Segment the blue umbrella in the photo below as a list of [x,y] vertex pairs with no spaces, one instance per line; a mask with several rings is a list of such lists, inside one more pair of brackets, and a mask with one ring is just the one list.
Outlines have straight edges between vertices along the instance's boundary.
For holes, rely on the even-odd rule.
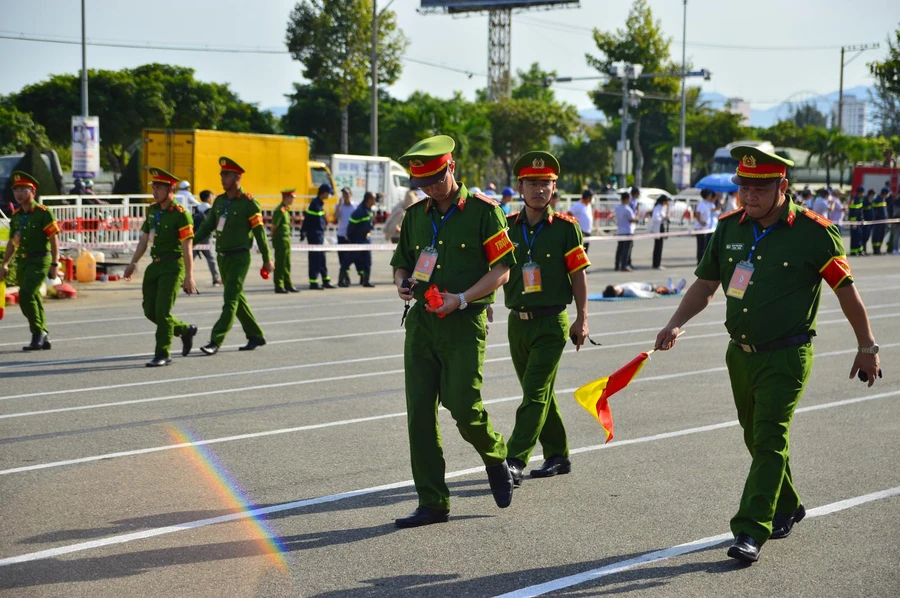
[[707,175],[697,182],[695,186],[700,189],[707,189],[719,193],[736,192],[739,186],[732,182],[732,174],[724,173],[717,173],[715,174]]

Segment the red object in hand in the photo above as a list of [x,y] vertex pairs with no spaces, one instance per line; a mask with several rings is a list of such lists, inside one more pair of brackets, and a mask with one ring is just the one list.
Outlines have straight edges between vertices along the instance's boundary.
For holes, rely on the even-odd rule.
[[[430,308],[435,310],[443,306],[444,303],[441,294],[436,285],[431,285],[424,295]],[[439,318],[443,318],[447,314],[437,314]]]
[[269,274],[268,270],[264,267],[262,267],[260,271],[260,273],[261,277],[265,280],[269,280]]

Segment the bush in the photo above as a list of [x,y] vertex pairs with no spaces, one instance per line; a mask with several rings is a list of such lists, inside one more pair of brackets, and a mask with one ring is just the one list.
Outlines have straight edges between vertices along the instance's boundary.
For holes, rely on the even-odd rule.
[[[34,146],[30,146],[25,152],[25,154],[14,169],[28,173],[38,181],[38,195],[58,195],[60,192],[53,177],[51,172],[44,161],[43,156],[39,149]],[[15,202],[12,190],[12,177],[7,182],[3,192],[3,200],[14,203]]]

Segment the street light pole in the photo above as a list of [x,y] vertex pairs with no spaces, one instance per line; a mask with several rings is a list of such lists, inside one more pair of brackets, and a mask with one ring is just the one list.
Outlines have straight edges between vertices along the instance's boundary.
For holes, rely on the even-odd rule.
[[838,112],[837,118],[838,120],[838,131],[842,133],[843,83],[843,73],[845,65],[845,51],[854,51],[858,52],[847,64],[860,55],[863,51],[871,49],[878,49],[880,46],[879,42],[874,44],[865,44],[849,46],[841,46],[840,74]]
[[683,157],[686,140],[686,52],[686,20],[687,0],[683,1],[683,31],[682,66],[681,89],[681,112],[680,135],[680,146]]
[[371,156],[378,156],[378,98],[377,94],[378,88],[378,56],[377,52],[378,28],[377,0],[373,0],[372,27],[371,71],[372,86],[371,107]]
[[81,10],[82,54],[81,91],[82,109],[82,116],[86,117],[89,115],[88,96],[88,78],[86,62],[86,27],[85,0],[81,0]]

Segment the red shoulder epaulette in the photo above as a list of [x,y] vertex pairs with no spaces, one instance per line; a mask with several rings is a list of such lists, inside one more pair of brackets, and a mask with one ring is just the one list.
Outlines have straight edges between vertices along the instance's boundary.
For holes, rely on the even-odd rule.
[[521,212],[513,212],[509,214],[506,217],[507,220],[514,220],[518,218],[520,213]]
[[499,202],[495,201],[495,200],[490,198],[490,197],[480,193],[475,193],[474,197],[494,207],[499,206]]
[[185,211],[182,205],[176,202],[173,202],[173,206],[175,210],[181,213],[184,213]]
[[723,220],[730,217],[743,212],[744,210],[743,208],[739,208],[734,210],[720,215],[718,219],[719,220]]
[[805,208],[802,212],[806,216],[819,224],[824,227],[827,227],[833,224],[830,220],[822,216],[816,212]]
[[250,193],[244,192],[243,191],[243,195],[246,199],[251,200],[255,199],[254,198]]
[[577,225],[578,223],[577,219],[573,216],[566,213],[559,212],[555,212],[554,217],[568,222]]

